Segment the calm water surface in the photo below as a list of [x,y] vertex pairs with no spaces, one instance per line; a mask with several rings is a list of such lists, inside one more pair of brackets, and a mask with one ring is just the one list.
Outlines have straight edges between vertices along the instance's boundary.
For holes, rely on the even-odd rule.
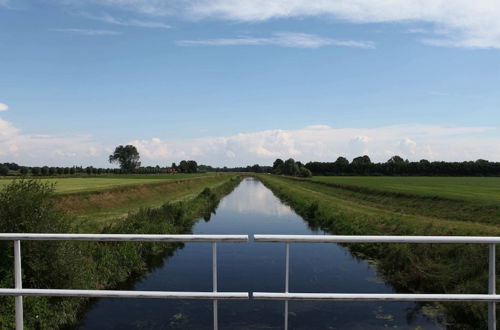
[[[337,244],[291,244],[290,249],[290,292],[361,293],[393,293],[394,289],[382,281],[374,269],[366,262],[355,259],[347,250]],[[232,193],[223,199],[210,221],[199,221],[193,229],[193,234],[311,234],[324,235],[322,231],[313,231],[302,218],[281,202],[258,180],[247,178]],[[378,329],[383,328],[416,329],[440,329],[444,327],[435,320],[422,315],[415,304],[400,302],[303,302],[291,301],[289,305],[289,329]],[[87,312],[79,329],[211,329],[213,325],[212,301],[137,299],[99,299]],[[218,291],[247,292],[284,292],[284,243],[218,243]],[[180,291],[212,291],[211,264],[211,245],[203,243],[188,243],[171,257],[166,258],[163,265],[149,272],[129,289],[136,290]],[[282,329],[284,325],[284,301],[218,301],[219,329]]]

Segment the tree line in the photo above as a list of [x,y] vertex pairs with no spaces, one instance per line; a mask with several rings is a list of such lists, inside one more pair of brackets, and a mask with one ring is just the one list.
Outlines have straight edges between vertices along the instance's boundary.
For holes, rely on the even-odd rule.
[[132,174],[152,174],[214,172],[242,172],[269,173],[302,177],[309,177],[313,175],[339,176],[346,175],[373,175],[444,176],[500,176],[500,162],[492,162],[481,159],[475,161],[451,162],[422,160],[415,162],[411,162],[397,155],[392,157],[385,162],[375,163],[366,155],[354,158],[350,163],[346,157],[339,157],[333,162],[324,162],[312,161],[304,164],[291,158],[286,160],[276,159],[271,166],[263,166],[256,164],[243,167],[214,167],[207,165],[199,165],[195,160],[182,160],[179,164],[173,163],[169,166],[141,166],[140,156],[135,146],[129,145],[123,146],[116,146],[114,153],[109,156],[109,162],[118,164],[120,168],[100,168],[75,166],[71,167],[29,167],[21,166],[15,163],[6,163],[0,164],[0,176],[15,174],[39,176],[73,175]]
[[174,162],[170,167],[166,166],[162,167],[158,165],[154,166],[141,166],[140,156],[135,146],[129,145],[124,146],[120,145],[115,150],[109,157],[109,163],[118,163],[119,168],[96,168],[92,166],[84,167],[80,166],[64,167],[35,166],[33,167],[21,166],[15,163],[6,163],[0,164],[0,176],[6,176],[10,174],[17,175],[47,176],[68,175],[86,175],[121,174],[162,174],[185,173],[193,173],[204,172],[214,168],[204,165],[198,165],[196,161],[192,160],[182,160],[177,166]]
[[381,163],[373,163],[367,155],[354,158],[351,163],[345,157],[340,157],[334,162],[309,162],[304,166],[311,171],[313,175],[339,176],[344,175],[384,175],[391,176],[395,175],[410,176],[500,176],[500,162],[491,162],[487,160],[480,159],[475,161],[451,162],[437,161],[430,161],[423,159],[419,161],[413,162],[408,161],[397,155],[392,157],[388,161]]

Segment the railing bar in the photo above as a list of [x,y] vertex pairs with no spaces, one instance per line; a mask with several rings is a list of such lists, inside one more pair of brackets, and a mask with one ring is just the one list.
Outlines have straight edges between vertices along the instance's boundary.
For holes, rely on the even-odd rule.
[[[21,247],[20,240],[14,240],[14,252],[15,284],[15,288],[19,290],[22,289],[22,279],[21,256]],[[15,310],[16,330],[22,330],[24,326],[23,313],[23,298],[20,294],[15,297]]]
[[215,298],[213,301],[213,328],[214,330],[218,330],[218,302]]
[[[212,242],[212,267],[213,289],[213,293],[217,292],[218,288],[217,287],[218,282],[217,273],[217,247],[216,242]],[[218,305],[217,300],[213,299],[213,329],[216,330],[218,329]]]
[[285,284],[285,292],[288,293],[289,289],[289,243],[285,243],[285,255],[286,253],[285,262]]
[[170,299],[203,299],[207,300],[216,299],[248,299],[249,295],[248,292],[202,292],[180,291],[131,291],[109,290],[82,290],[60,289],[0,289],[0,296],[16,296],[20,295],[25,296],[43,296],[66,297],[87,297],[110,298],[147,298]]
[[[496,294],[496,248],[495,244],[489,244],[489,275],[488,292],[491,296]],[[496,330],[496,302],[488,302],[488,330]]]
[[262,235],[258,234],[254,236],[254,242],[278,242],[301,243],[449,243],[486,244],[500,244],[500,237],[483,237],[461,236],[374,236],[328,235]]
[[[285,293],[289,293],[289,254],[290,256],[289,248],[289,244],[287,241],[285,244]],[[284,329],[287,330],[288,328],[288,300],[285,301],[284,322]]]
[[303,293],[255,292],[252,295],[254,299],[265,300],[303,300],[348,301],[460,301],[479,302],[500,301],[500,295],[478,294],[366,294],[362,293],[358,294],[346,293]]
[[217,246],[215,242],[213,242],[212,245],[212,268],[213,288],[213,292],[217,292],[217,250]]
[[248,242],[248,235],[155,235],[133,234],[26,234],[0,233],[0,240],[65,240],[88,241],[120,241],[161,242]]

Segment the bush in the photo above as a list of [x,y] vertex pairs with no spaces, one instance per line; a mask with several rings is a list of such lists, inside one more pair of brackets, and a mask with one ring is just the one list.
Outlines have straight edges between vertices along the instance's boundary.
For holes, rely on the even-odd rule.
[[304,167],[300,167],[299,170],[298,176],[303,177],[312,177],[312,172],[308,169]]
[[[0,191],[0,232],[7,233],[49,233],[53,232],[62,233],[70,231],[69,220],[55,207],[54,186],[36,180],[19,179],[15,180]],[[83,287],[88,273],[82,253],[78,245],[72,242],[58,241],[41,242],[31,241],[21,242],[22,256],[23,286],[33,288],[74,288]],[[32,299],[26,298],[25,303],[26,328],[52,328],[57,321],[53,319],[56,313],[66,313],[74,309],[71,305],[77,302],[66,299],[54,298]],[[11,242],[0,242],[0,287],[13,287],[13,250]],[[0,297],[0,329],[7,329],[12,327],[14,316],[13,309],[8,297]],[[44,316],[37,319],[37,315]],[[51,321],[51,325],[44,323]]]

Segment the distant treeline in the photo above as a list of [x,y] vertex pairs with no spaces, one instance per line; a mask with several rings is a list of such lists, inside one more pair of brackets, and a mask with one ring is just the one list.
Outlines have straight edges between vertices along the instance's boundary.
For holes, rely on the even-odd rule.
[[170,167],[152,166],[138,167],[131,171],[123,168],[98,168],[90,166],[86,167],[79,166],[67,167],[36,166],[32,167],[22,166],[15,163],[6,163],[0,164],[0,176],[15,175],[49,176],[66,175],[93,175],[116,174],[157,174],[180,173],[194,173],[211,171],[212,167],[204,165],[198,165],[196,161],[190,160],[183,160],[177,166],[174,162]]
[[306,177],[313,175],[338,176],[347,175],[385,175],[390,176],[394,175],[411,176],[500,176],[500,162],[492,162],[481,159],[475,161],[453,162],[435,161],[431,162],[425,159],[415,162],[411,162],[398,156],[394,156],[384,163],[373,163],[367,155],[354,158],[352,162],[341,156],[334,162],[319,162],[315,161],[304,164],[291,158],[285,161],[278,159],[270,166],[255,165],[243,167],[216,167],[200,164],[193,160],[183,160],[179,164],[173,163],[169,166],[162,167],[158,165],[154,166],[138,167],[133,169],[117,168],[102,168],[74,166],[70,167],[29,167],[21,166],[15,163],[8,163],[0,164],[0,176],[15,175],[49,176],[66,175],[86,175],[121,174],[166,174],[212,172],[241,172],[268,173]]
[[308,169],[315,175],[385,175],[389,176],[393,175],[422,176],[500,176],[500,163],[480,159],[475,161],[453,162],[435,161],[431,162],[425,159],[413,163],[398,156],[394,156],[384,163],[373,163],[367,155],[355,158],[350,163],[345,157],[340,157],[334,162],[309,162],[304,166]]

